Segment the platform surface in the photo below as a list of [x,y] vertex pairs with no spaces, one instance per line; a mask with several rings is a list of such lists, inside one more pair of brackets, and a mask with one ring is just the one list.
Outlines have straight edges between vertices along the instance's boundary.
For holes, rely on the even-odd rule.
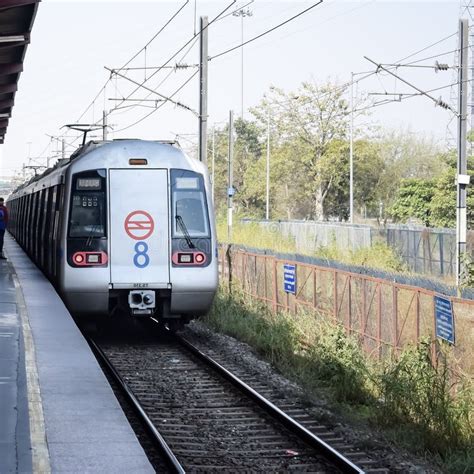
[[[93,354],[52,285],[10,236],[5,235],[5,248],[8,261],[0,261],[0,420],[0,472],[28,472],[49,467],[52,472],[140,472],[154,472]],[[21,288],[15,288],[15,278]],[[34,383],[37,373],[37,389]]]

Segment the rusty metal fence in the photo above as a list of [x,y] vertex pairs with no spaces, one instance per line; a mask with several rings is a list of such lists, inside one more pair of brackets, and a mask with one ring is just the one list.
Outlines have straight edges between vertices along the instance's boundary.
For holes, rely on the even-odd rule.
[[[236,285],[249,296],[264,303],[274,311],[285,310],[297,316],[300,311],[309,310],[344,326],[347,332],[356,336],[367,353],[379,359],[390,352],[398,352],[410,343],[415,343],[423,337],[435,338],[434,296],[439,293],[427,289],[371,276],[329,267],[280,258],[274,255],[248,250],[242,247],[222,246],[219,251],[221,283]],[[474,373],[474,362],[472,343],[474,336],[474,300],[445,296],[452,301],[456,327],[456,341],[454,351],[458,366],[468,373]],[[284,290],[283,269],[284,264],[295,264],[297,285],[295,295]]]

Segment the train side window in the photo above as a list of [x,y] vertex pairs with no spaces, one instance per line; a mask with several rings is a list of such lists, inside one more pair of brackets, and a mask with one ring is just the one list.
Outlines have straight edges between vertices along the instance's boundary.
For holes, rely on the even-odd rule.
[[171,176],[172,228],[172,236],[176,238],[183,238],[187,232],[190,237],[201,237],[205,238],[210,236],[207,206],[203,176],[194,172],[187,170],[171,169]]

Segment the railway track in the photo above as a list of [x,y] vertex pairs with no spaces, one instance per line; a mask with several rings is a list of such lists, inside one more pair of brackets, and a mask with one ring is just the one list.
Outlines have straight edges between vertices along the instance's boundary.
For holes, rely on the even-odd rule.
[[208,357],[187,341],[177,336],[167,337],[148,336],[145,341],[130,342],[105,340],[90,343],[141,417],[172,472],[233,471],[288,472],[365,472],[332,446],[329,441],[325,441],[297,422],[222,366]]

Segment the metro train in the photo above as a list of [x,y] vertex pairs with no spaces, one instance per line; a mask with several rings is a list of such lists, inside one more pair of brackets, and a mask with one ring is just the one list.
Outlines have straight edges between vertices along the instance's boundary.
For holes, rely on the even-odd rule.
[[60,160],[57,165],[17,188],[6,200],[10,215],[8,230],[54,285],[72,314],[84,319],[127,313],[139,317],[152,317],[174,329],[207,312],[211,305],[218,285],[217,246],[214,214],[209,189],[207,169],[202,163],[187,156],[176,143],[128,139],[108,141],[93,141],[83,145],[67,159]]

